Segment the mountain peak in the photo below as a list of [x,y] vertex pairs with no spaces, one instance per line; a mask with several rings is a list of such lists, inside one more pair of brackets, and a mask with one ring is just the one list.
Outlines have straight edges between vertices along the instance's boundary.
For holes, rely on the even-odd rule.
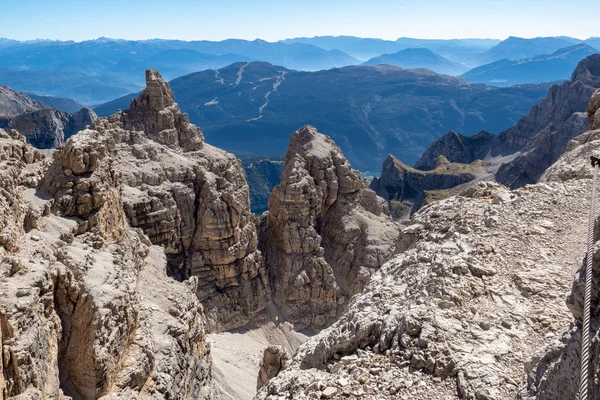
[[600,76],[600,54],[593,54],[580,61],[577,67],[573,73],[571,79],[573,81],[582,79],[585,76]]
[[156,111],[162,110],[175,104],[174,101],[174,95],[168,83],[164,80],[159,72],[152,69],[146,70],[146,87],[145,91],[150,107]]
[[171,147],[178,148],[188,151],[199,150],[202,146],[204,138],[199,128],[189,123],[188,115],[181,112],[174,99],[174,95],[168,82],[164,80],[158,71],[150,69],[146,71],[146,87],[138,97],[132,101],[129,109],[122,114],[123,128],[127,130],[144,131],[154,139]]

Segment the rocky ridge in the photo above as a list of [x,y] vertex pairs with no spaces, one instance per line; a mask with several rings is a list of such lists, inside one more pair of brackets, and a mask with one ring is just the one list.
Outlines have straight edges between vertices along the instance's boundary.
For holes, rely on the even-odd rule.
[[[362,289],[371,275],[397,248],[399,231],[387,213],[384,200],[371,191],[332,141],[309,126],[293,134],[280,186],[273,193],[264,226],[259,224],[267,263],[258,249],[258,229],[250,209],[247,185],[241,163],[234,156],[204,143],[202,132],[179,110],[169,86],[156,71],[146,72],[147,87],[127,110],[94,121],[90,127],[72,136],[47,159],[17,132],[0,130],[0,211],[0,290],[5,295],[0,298],[0,388],[4,398],[103,399],[157,398],[214,398],[210,352],[206,332],[241,327],[270,304],[272,298],[282,314],[298,325],[322,327],[338,315],[348,298]],[[276,352],[264,366],[262,384],[284,366],[283,355]]]
[[[211,329],[222,329],[240,326],[269,303],[269,285],[261,255],[257,248],[258,238],[253,216],[250,212],[248,190],[240,162],[232,155],[204,143],[200,129],[189,123],[186,115],[180,112],[168,85],[157,72],[149,70],[147,74],[147,87],[127,111],[95,121],[91,129],[82,131],[66,144],[62,152],[67,159],[61,175],[63,179],[88,174],[98,168],[111,168],[120,176],[124,214],[132,227],[142,229],[153,244],[163,246],[167,257],[169,274],[180,281],[197,276],[197,296],[204,304]],[[61,201],[71,204],[70,213],[80,208],[88,209],[94,206],[94,184],[79,186],[65,194]]]
[[515,159],[500,167],[496,175],[496,180],[512,188],[524,186],[525,184],[537,182],[545,170],[556,161],[565,150],[570,140],[586,131],[588,121],[586,113],[588,102],[595,90],[600,87],[600,55],[596,54],[583,59],[574,71],[570,80],[559,86],[555,85],[551,88],[547,98],[538,105],[534,106],[528,116],[521,119],[516,126],[502,133],[499,137],[499,141],[495,146],[491,153],[504,155],[521,152]]
[[474,180],[486,173],[486,163],[480,160],[476,160],[469,164],[465,164],[457,162],[450,162],[445,156],[441,155],[435,160],[434,168],[429,170],[421,170],[409,167],[390,154],[384,162],[381,177],[373,179],[369,187],[389,202],[389,208],[395,218],[405,219],[414,213],[423,205],[447,196],[446,190]]
[[[537,182],[543,173],[564,151],[569,141],[586,130],[589,110],[586,112],[588,101],[596,89],[600,87],[600,55],[595,54],[581,61],[573,73],[571,80],[559,85],[552,86],[546,98],[539,104],[533,107],[528,115],[520,119],[516,125],[497,136],[485,132],[469,137],[454,132],[450,132],[437,140],[429,147],[415,165],[416,170],[430,170],[435,168],[437,159],[442,155],[452,162],[467,165],[479,160],[488,164],[486,177],[479,177],[488,180],[494,180],[511,188],[515,188]],[[385,192],[402,193],[402,187],[393,179],[388,179],[385,191],[379,189],[378,194],[385,196]],[[449,187],[443,180],[439,186],[429,186],[430,190],[443,190]],[[401,196],[394,199],[399,203],[412,200]],[[446,197],[443,193],[437,193],[436,199]],[[381,175],[386,175],[386,164]],[[392,204],[391,209],[397,208]]]
[[494,134],[483,131],[473,136],[467,136],[451,131],[437,140],[428,147],[414,167],[421,170],[431,170],[436,168],[438,158],[443,155],[449,162],[454,163],[469,164],[477,160],[484,160],[490,149],[490,145],[498,138]]
[[52,149],[64,143],[70,136],[92,124],[97,117],[93,110],[85,107],[72,114],[51,108],[40,102],[32,99],[27,94],[16,92],[5,86],[0,86],[0,128],[9,130],[15,129],[25,136],[30,144],[41,149]]

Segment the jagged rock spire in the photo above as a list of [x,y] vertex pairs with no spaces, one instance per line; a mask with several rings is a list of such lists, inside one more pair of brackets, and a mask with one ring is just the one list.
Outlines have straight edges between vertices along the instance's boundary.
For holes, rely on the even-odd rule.
[[199,128],[189,122],[188,114],[182,113],[174,99],[174,95],[169,85],[156,70],[146,70],[146,88],[136,99],[132,100],[129,110],[122,113],[123,128],[127,130],[144,131],[151,139],[175,149],[181,149],[185,151],[201,150],[204,139],[203,135]]
[[348,298],[360,291],[370,275],[370,271],[379,267],[393,252],[398,233],[387,212],[386,202],[367,188],[358,171],[353,169],[338,146],[328,137],[320,133],[312,126],[305,126],[294,133],[290,140],[280,184],[274,189],[269,202],[269,211],[265,235],[260,240],[272,284],[273,300],[285,317],[299,326],[324,326],[335,317]]

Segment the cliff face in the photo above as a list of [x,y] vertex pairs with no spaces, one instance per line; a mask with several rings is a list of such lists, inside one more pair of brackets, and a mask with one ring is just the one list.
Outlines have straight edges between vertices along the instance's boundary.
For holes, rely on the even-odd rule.
[[[274,300],[281,313],[299,328],[329,324],[399,245],[399,230],[387,214],[385,202],[371,191],[330,139],[309,126],[293,133],[280,184],[272,194],[261,241],[267,264],[259,250],[255,217],[250,212],[248,189],[241,163],[231,155],[204,143],[202,132],[180,112],[168,85],[156,71],[147,71],[147,87],[127,111],[94,121],[91,127],[72,136],[47,160],[15,131],[0,130],[0,302],[0,391],[4,398],[99,399],[164,398],[214,398],[210,373],[211,360],[206,332],[242,326]],[[279,355],[265,364],[261,384],[285,365]]]
[[8,87],[0,85],[0,116],[16,116],[41,109],[45,107],[43,103],[32,99],[26,94],[14,91]]
[[273,293],[273,300],[285,317],[301,326],[323,326],[335,318],[349,297],[359,292],[366,283],[373,271],[380,267],[394,251],[398,234],[397,228],[391,223],[384,201],[367,188],[358,171],[353,170],[339,149],[331,139],[319,133],[311,125],[294,132],[290,141],[280,184],[274,189],[270,199],[265,231],[261,243],[270,277]]
[[425,204],[434,199],[438,200],[447,196],[444,191],[475,179],[476,177],[485,173],[485,163],[481,161],[476,161],[470,164],[451,163],[443,156],[439,156],[435,161],[434,168],[430,170],[420,170],[409,167],[390,154],[383,164],[381,177],[373,179],[370,186],[377,194],[387,200],[393,215],[398,218],[407,218]]
[[143,232],[129,228],[121,203],[120,178],[107,157],[108,146],[77,135],[58,151],[53,161],[46,160],[15,131],[9,134],[0,129],[0,180],[3,189],[0,200],[2,210],[0,244],[0,343],[3,349],[0,371],[0,392],[4,398],[94,399],[171,398],[182,396],[189,398],[212,398],[209,349],[206,343],[203,310],[191,286],[174,281],[165,274],[167,262],[161,248],[153,246]]

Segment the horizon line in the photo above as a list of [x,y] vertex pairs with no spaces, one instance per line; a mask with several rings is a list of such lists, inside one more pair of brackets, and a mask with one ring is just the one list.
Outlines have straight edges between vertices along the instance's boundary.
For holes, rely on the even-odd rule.
[[131,39],[102,36],[94,38],[78,40],[74,39],[58,39],[44,38],[22,39],[14,39],[7,37],[0,37],[0,40],[8,40],[22,43],[31,42],[68,42],[79,43],[91,41],[107,40],[116,41],[135,41],[139,42],[148,41],[172,41],[193,42],[197,41],[214,42],[220,42],[228,40],[255,41],[263,41],[269,43],[276,43],[288,40],[299,39],[311,39],[328,37],[337,38],[348,37],[346,38],[369,39],[378,40],[390,42],[394,42],[403,39],[413,39],[418,40],[441,41],[464,40],[494,40],[503,41],[512,38],[526,39],[555,38],[569,38],[583,41],[596,38],[596,36],[591,36],[584,38],[566,35],[546,36],[538,36],[526,37],[510,35],[504,38],[478,37],[433,38],[426,38],[402,36],[395,39],[385,39],[377,37],[366,37],[350,35],[317,35],[313,36],[302,36],[292,37],[271,41],[257,37],[253,39],[230,37],[218,40],[210,39],[190,39],[164,38],[156,37],[140,39]]

